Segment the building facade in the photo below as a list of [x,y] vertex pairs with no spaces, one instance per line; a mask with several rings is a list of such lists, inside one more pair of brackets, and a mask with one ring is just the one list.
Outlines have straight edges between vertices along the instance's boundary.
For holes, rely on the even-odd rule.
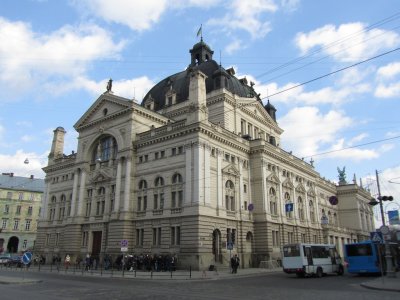
[[0,253],[18,253],[29,250],[33,250],[35,245],[37,228],[37,224],[42,207],[42,200],[44,189],[44,180],[34,178],[33,176],[27,177],[14,176],[14,173],[2,173],[0,176],[0,218],[1,222],[0,226]]
[[46,192],[37,241],[37,250],[46,256],[71,254],[73,258],[89,254],[100,259],[106,254],[114,256],[121,254],[121,249],[136,254],[165,254],[177,256],[179,267],[205,268],[212,264],[228,265],[230,254],[237,253],[241,259],[242,267],[258,266],[260,261],[280,259],[282,244],[297,242],[323,242],[336,243],[340,251],[344,243],[367,238],[374,227],[372,211],[368,204],[372,196],[354,182],[337,185],[322,178],[312,165],[280,148],[282,130],[276,122],[276,108],[269,102],[264,106],[251,81],[236,78],[234,68],[225,69],[212,59],[213,51],[202,40],[190,49],[190,62],[187,69],[166,78],[152,88],[141,103],[113,95],[111,81],[104,92],[73,126],[79,134],[77,151],[67,155],[63,153],[65,129],[58,127],[55,131],[46,173]]

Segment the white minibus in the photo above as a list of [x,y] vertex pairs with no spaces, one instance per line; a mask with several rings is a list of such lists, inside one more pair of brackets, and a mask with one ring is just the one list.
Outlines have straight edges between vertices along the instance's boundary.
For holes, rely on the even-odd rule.
[[290,274],[295,274],[299,277],[310,276],[322,277],[324,274],[335,273],[339,275],[343,275],[344,269],[341,258],[336,249],[335,245],[323,244],[312,244],[298,243],[296,244],[290,244],[283,246],[283,256],[282,263],[284,272]]

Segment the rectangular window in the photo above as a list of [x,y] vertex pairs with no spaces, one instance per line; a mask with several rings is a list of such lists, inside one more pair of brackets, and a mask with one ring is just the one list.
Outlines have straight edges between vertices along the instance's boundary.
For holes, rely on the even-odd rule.
[[176,148],[172,148],[171,151],[171,155],[173,156],[177,155],[176,154],[177,149]]
[[4,208],[4,214],[8,214],[9,212],[9,206],[7,203]]
[[21,191],[19,194],[19,200],[23,200],[23,197],[24,195]]
[[56,233],[55,240],[55,246],[58,246],[59,244],[60,233]]
[[171,227],[171,245],[180,245],[180,226],[173,226],[175,227]]
[[182,207],[183,205],[183,191],[178,191],[178,207]]
[[28,208],[28,215],[32,215],[33,208],[34,207],[30,206]]
[[139,246],[143,246],[144,234],[144,229],[136,229],[136,245]]
[[147,162],[148,160],[148,155],[145,155],[144,157],[144,161]]
[[12,192],[7,192],[7,198],[8,200],[12,200]]
[[160,195],[160,209],[163,209],[164,207],[164,195],[162,192]]
[[165,151],[164,150],[160,152],[160,158],[164,158],[165,156]]
[[155,160],[159,159],[159,152],[156,152],[155,155]]
[[18,230],[19,226],[19,220],[17,219],[14,220],[14,225],[13,230]]
[[144,196],[143,199],[143,210],[146,211],[147,209],[147,196]]
[[7,228],[8,219],[3,219],[2,222],[2,227],[0,228],[5,229]]
[[170,230],[171,234],[171,245],[175,245],[176,242],[175,237],[175,227],[171,227],[171,232]]
[[183,152],[183,146],[179,146],[178,149],[178,154],[182,154]]
[[174,190],[171,194],[171,207],[174,208],[176,207],[176,193]]
[[248,210],[248,206],[247,201],[244,201],[244,210]]
[[51,235],[50,234],[46,234],[46,240],[45,243],[47,247],[50,243]]
[[30,230],[31,222],[31,220],[26,220],[25,226],[25,230],[28,231]]
[[161,227],[157,227],[159,228],[153,228],[153,245],[156,246],[160,246],[161,244]]
[[19,204],[16,209],[16,214],[19,214],[17,215],[21,214],[21,207]]
[[158,209],[158,194],[154,194],[153,209]]
[[142,197],[138,196],[137,205],[137,210],[140,211],[142,210]]
[[143,161],[143,156],[139,156],[139,163],[142,163]]
[[24,240],[23,243],[23,249],[26,249],[27,245],[27,240]]

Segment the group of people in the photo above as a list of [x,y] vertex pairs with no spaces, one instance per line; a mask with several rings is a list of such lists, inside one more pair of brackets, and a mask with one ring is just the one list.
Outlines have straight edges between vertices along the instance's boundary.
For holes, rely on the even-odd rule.
[[[117,256],[115,261],[115,265],[119,271],[123,269],[130,271],[136,270],[151,271],[157,271],[155,272],[164,271],[175,271],[176,267],[177,259],[175,255],[159,255],[155,254],[151,255],[147,254],[133,255],[121,255]],[[106,265],[106,261],[108,266],[110,259],[106,254],[104,264]]]

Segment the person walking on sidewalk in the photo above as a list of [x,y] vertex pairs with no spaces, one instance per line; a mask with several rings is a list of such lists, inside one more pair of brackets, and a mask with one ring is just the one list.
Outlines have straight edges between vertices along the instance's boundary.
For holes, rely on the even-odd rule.
[[231,263],[232,273],[235,274],[237,273],[237,270],[239,266],[240,262],[240,260],[236,253],[231,259]]

